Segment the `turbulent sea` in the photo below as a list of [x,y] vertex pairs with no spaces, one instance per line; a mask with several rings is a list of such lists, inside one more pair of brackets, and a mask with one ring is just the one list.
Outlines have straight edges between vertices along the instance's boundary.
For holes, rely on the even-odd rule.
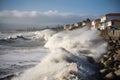
[[42,31],[30,32],[26,32],[6,33],[0,33],[0,80],[93,80],[100,79],[100,76],[98,72],[99,68],[99,67],[96,63],[97,61],[98,63],[101,57],[106,51],[107,44],[104,40],[100,35],[100,32],[97,30],[90,30],[87,26],[83,28],[70,31],[66,31],[58,32],[48,29]]

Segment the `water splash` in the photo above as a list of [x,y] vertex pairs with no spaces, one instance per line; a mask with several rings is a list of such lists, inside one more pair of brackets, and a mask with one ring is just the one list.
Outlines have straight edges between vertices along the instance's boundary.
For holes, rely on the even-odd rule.
[[98,72],[98,67],[93,60],[98,61],[101,56],[106,52],[107,43],[104,40],[100,35],[99,31],[95,30],[89,30],[88,27],[86,27],[84,28],[71,31],[58,33],[54,34],[50,39],[49,37],[47,44],[46,42],[45,47],[50,49],[51,52],[37,65],[34,67],[25,71],[24,73],[17,77],[15,77],[11,80],[92,80],[96,79],[96,76],[100,74],[96,73]]

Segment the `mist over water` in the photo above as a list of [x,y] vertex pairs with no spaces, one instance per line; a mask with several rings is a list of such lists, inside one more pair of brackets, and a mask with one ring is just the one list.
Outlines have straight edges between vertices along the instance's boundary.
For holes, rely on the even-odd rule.
[[87,27],[83,27],[85,28],[69,31],[65,31],[57,33],[50,30],[43,31],[41,32],[37,32],[35,33],[37,37],[37,38],[42,37],[46,40],[46,44],[43,46],[49,49],[50,51],[46,57],[44,57],[42,61],[34,67],[24,71],[24,72],[16,77],[15,77],[11,80],[90,80],[97,79],[95,78],[99,75],[97,71],[99,67],[94,63],[97,62],[106,51],[107,44],[104,40],[100,35],[99,31],[95,30],[91,30]]

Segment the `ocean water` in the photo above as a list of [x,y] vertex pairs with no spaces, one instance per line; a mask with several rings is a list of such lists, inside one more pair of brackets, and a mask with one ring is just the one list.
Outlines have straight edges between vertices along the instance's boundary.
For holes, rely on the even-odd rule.
[[31,32],[13,33],[9,34],[5,33],[0,33],[0,76],[1,80],[4,80],[7,76],[11,75],[15,74],[14,75],[10,80],[91,80],[100,79],[100,76],[98,72],[99,68],[99,66],[95,63],[98,62],[103,54],[107,51],[106,46],[107,48],[107,42],[105,42],[103,38],[100,36],[100,32],[97,30],[90,30],[87,26],[83,28],[70,31],[55,32],[55,31],[48,29],[41,31]]

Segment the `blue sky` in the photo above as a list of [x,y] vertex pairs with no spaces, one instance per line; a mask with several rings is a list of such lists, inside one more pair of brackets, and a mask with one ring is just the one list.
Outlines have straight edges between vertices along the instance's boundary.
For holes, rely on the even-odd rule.
[[86,14],[105,14],[111,12],[120,12],[120,8],[119,10],[120,4],[120,0],[0,0],[0,10],[22,10],[26,11],[25,10],[29,11],[34,10],[42,11],[53,10],[57,10],[61,12],[67,12]]
[[26,25],[24,26],[32,25],[41,26],[46,25],[50,25],[65,24],[77,22],[82,20],[88,17],[89,18],[97,18],[108,13],[120,13],[120,0],[0,0],[0,27],[8,27],[5,25],[13,26]]

